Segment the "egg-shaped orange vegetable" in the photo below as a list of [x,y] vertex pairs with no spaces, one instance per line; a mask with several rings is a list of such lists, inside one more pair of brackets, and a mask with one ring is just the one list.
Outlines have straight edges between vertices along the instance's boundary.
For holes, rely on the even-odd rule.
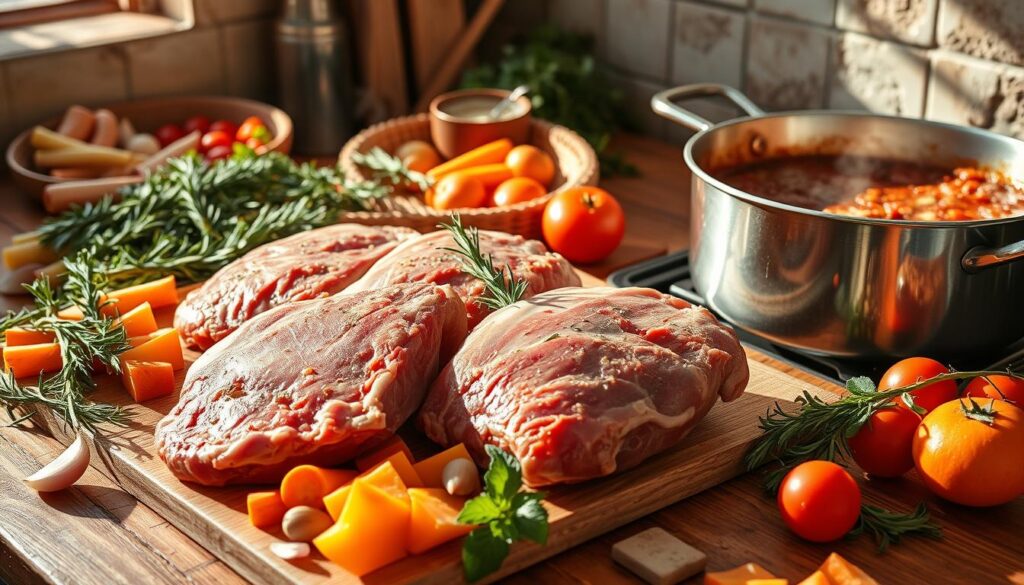
[[979,507],[999,505],[1011,501],[1024,493],[1024,466],[1020,461],[1020,455],[1024,450],[1024,411],[1002,400],[969,398],[947,402],[937,407],[922,420],[913,441],[913,455],[916,469],[926,486],[936,495],[959,504]]
[[462,173],[453,173],[439,180],[427,195],[427,203],[438,210],[449,210],[461,208],[473,208],[482,206],[486,202],[487,194],[481,181],[475,177],[466,175]]
[[527,177],[513,177],[501,183],[494,192],[492,199],[494,205],[500,207],[528,201],[542,197],[547,194],[547,190],[544,186],[534,179]]
[[551,156],[537,147],[529,145],[520,145],[512,149],[506,157],[505,164],[511,169],[513,174],[518,177],[530,177],[545,186],[549,186],[555,175],[555,164]]

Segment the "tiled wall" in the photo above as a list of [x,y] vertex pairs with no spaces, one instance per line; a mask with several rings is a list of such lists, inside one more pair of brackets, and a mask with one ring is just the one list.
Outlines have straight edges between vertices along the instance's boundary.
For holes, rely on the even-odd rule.
[[[551,0],[548,17],[564,27],[596,34],[601,55],[611,66],[648,134],[670,139],[684,138],[689,133],[649,113],[649,95],[663,88],[695,82],[717,82],[739,87],[764,108],[776,110],[813,108],[860,109],[982,127],[1024,138],[1024,0]],[[730,116],[734,110],[712,100],[695,104],[696,111],[714,120]]]
[[238,95],[267,100],[273,93],[272,22],[280,4],[279,0],[192,0],[196,26],[190,30],[107,46],[79,49],[0,61],[0,143],[4,143],[16,133],[37,122],[58,115],[70,103],[96,105],[133,98],[187,93]]

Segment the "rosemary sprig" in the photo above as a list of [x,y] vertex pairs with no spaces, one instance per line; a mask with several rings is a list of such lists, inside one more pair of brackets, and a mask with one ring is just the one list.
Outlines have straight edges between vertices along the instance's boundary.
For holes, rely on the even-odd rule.
[[510,268],[499,269],[494,266],[492,256],[481,251],[479,232],[475,227],[464,228],[459,214],[452,214],[449,224],[439,224],[438,227],[445,229],[451,234],[456,246],[455,248],[442,248],[461,256],[462,271],[482,281],[487,289],[487,295],[476,300],[492,309],[499,309],[517,302],[525,292],[528,286],[526,281],[517,279]]
[[865,533],[870,533],[878,544],[879,551],[884,552],[892,544],[898,543],[903,535],[911,534],[939,540],[942,536],[941,529],[931,523],[931,518],[926,506],[922,502],[910,514],[897,514],[876,506],[864,504],[861,509],[860,517],[856,526],[847,534],[850,539]]
[[389,154],[380,147],[374,147],[367,153],[354,153],[352,158],[355,163],[371,171],[373,179],[394,186],[401,186],[411,184],[416,185],[421,191],[425,191],[433,185],[433,180],[425,174],[407,168],[400,159]]

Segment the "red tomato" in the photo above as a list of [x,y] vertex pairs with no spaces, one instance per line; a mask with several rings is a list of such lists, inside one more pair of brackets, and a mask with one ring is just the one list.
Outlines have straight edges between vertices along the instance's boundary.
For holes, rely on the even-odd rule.
[[796,535],[813,542],[830,542],[842,537],[853,528],[859,518],[861,505],[861,493],[857,484],[848,472],[835,463],[815,460],[802,463],[789,472],[783,480],[778,495],[778,505],[784,522]]
[[973,379],[967,386],[963,395],[980,398],[992,398],[1006,401],[1024,409],[1024,379],[1005,375],[992,375]]
[[[948,373],[948,369],[939,362],[928,358],[918,357],[911,357],[896,363],[884,374],[878,386],[879,391],[889,390],[927,380],[938,375]],[[917,405],[929,412],[938,406],[946,402],[957,399],[959,395],[956,382],[952,379],[927,385],[910,393]],[[896,401],[905,408],[905,403],[901,400]]]
[[217,146],[225,146],[230,148],[233,142],[230,135],[222,131],[212,130],[203,135],[200,141],[200,151],[204,153]]
[[208,117],[199,115],[188,118],[183,125],[183,129],[186,134],[190,133],[194,131],[198,131],[201,133],[206,133],[210,128],[210,121]]
[[155,136],[162,147],[166,146],[183,137],[186,133],[179,126],[172,124],[168,124],[161,127],[155,132]]
[[246,142],[251,138],[256,137],[267,141],[269,138],[269,134],[262,120],[257,116],[250,116],[238,127],[234,137],[241,142]]
[[862,470],[876,477],[898,477],[913,468],[912,445],[916,430],[922,418],[910,409],[894,407],[880,410],[874,413],[868,420],[848,442],[853,457]]
[[205,155],[206,159],[209,161],[214,161],[230,157],[233,153],[233,150],[231,146],[221,145],[216,145],[208,150]]
[[610,255],[621,242],[625,229],[625,217],[621,206],[609,193],[596,187],[586,186],[568,189],[554,196],[545,207],[542,222],[542,232],[549,246],[572,262],[581,263],[591,263],[599,261]]
[[209,126],[209,132],[218,131],[223,132],[230,137],[234,136],[238,127],[232,122],[225,120],[217,120]]

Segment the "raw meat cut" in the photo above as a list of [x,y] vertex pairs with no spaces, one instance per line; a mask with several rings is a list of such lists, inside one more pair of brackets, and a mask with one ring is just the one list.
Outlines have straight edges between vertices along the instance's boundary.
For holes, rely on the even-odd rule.
[[365,226],[356,224],[338,224],[294,235],[259,247],[224,267],[199,288],[189,294],[176,311],[174,322],[187,346],[205,350],[254,316],[283,303],[308,299],[340,292],[363,275],[372,264],[396,247],[400,241],[418,235],[415,231],[406,228]]
[[417,282],[356,294],[343,293],[329,297],[282,305],[253,318],[201,356],[188,371],[178,404],[158,425],[155,432],[158,452],[174,474],[181,479],[208,485],[278,480],[290,467],[302,463],[337,465],[390,437],[420,404],[430,382],[466,337],[465,305],[450,287]]
[[476,328],[433,385],[420,411],[419,424],[431,439],[445,446],[463,441],[480,464],[487,463],[484,444],[494,444],[517,456],[522,464],[524,481],[532,486],[582,481],[629,468],[678,442],[705,416],[719,396],[727,402],[741,395],[749,378],[745,354],[734,332],[717,321],[708,310],[650,289],[568,288],[544,293],[496,311]]
[[[483,282],[462,272],[459,254],[443,249],[455,247],[455,242],[446,230],[429,233],[404,242],[374,265],[362,278],[351,286],[350,290],[370,290],[386,285],[409,282],[428,282],[451,285],[467,305],[469,328],[473,328],[492,310],[475,301],[486,293]],[[581,281],[569,262],[559,254],[549,252],[541,242],[502,232],[479,230],[481,253],[491,254],[495,268],[502,270],[510,269],[515,277],[527,281],[528,287],[523,298],[561,287],[580,286]]]

